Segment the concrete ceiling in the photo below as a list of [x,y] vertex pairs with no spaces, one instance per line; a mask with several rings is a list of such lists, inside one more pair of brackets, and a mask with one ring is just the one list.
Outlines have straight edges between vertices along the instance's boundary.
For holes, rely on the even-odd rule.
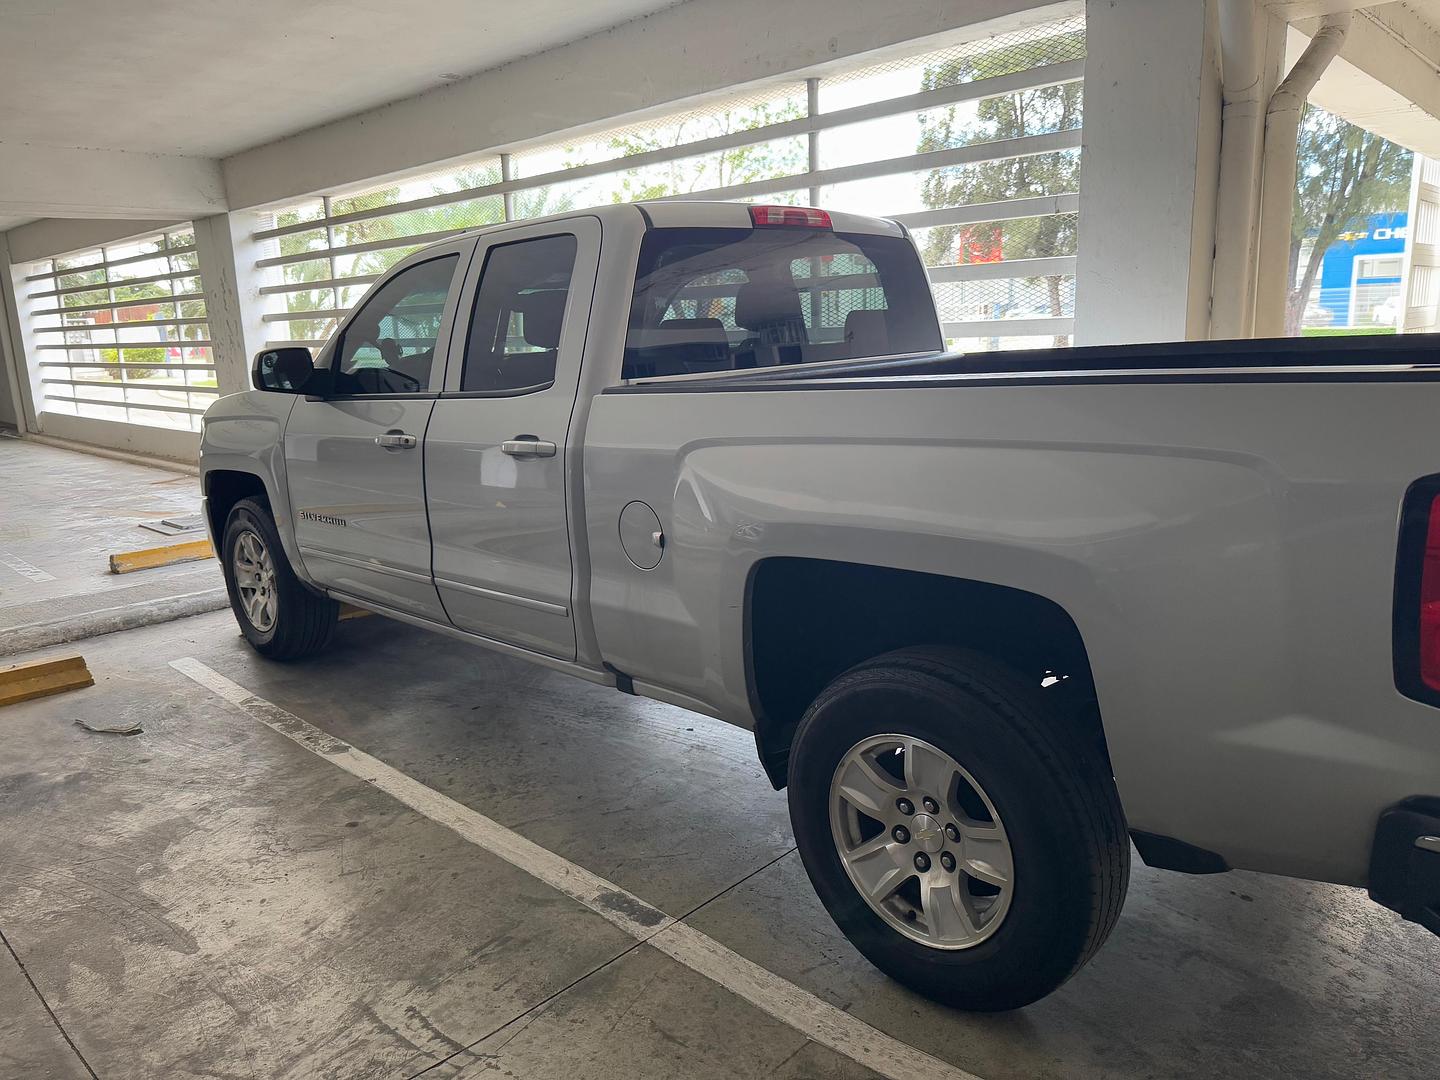
[[1440,14],[1440,0],[1367,0],[1258,0],[1274,16],[1288,22],[1347,11],[1386,6],[1392,3],[1432,15]]
[[0,0],[0,142],[221,157],[559,45],[672,5],[676,0],[298,0],[154,0],[142,5],[89,0]]
[[[1363,9],[1353,23],[1340,56],[1331,63],[1308,98],[1311,102],[1360,126],[1430,157],[1440,157],[1440,28],[1440,0],[1399,0]],[[1287,36],[1286,68],[1300,57],[1319,21],[1308,17],[1291,26]]]

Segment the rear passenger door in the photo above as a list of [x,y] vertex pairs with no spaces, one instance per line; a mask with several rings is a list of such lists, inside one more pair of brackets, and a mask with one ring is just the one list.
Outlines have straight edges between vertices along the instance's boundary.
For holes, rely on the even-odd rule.
[[436,587],[450,621],[460,629],[564,659],[575,658],[569,513],[572,485],[579,482],[578,449],[567,444],[599,255],[600,229],[597,219],[579,218],[559,224],[516,227],[486,237],[474,257],[464,292],[469,309],[457,312],[445,388],[434,408],[425,445],[425,472]]

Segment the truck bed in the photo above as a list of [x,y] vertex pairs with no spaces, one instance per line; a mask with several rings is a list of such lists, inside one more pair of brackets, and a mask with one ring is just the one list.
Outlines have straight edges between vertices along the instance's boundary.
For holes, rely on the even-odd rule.
[[[1376,816],[1399,797],[1431,790],[1440,756],[1432,708],[1396,693],[1392,648],[1398,513],[1412,483],[1440,473],[1434,418],[1440,405],[1440,339],[1395,338],[1166,344],[959,356],[945,354],[632,382],[603,391],[587,420],[585,459],[594,621],[608,661],[636,679],[697,700],[738,723],[753,713],[744,676],[745,602],[768,559],[880,565],[1034,593],[1073,618],[1093,671],[1119,789],[1133,827],[1220,852],[1230,865],[1355,884],[1363,881]],[[639,579],[610,540],[624,505],[643,499],[666,526],[664,561]],[[791,619],[824,599],[780,603]],[[1319,806],[1327,807],[1325,829],[1313,828]],[[796,631],[801,644],[824,627]]]
[[647,391],[696,392],[713,384],[731,392],[777,383],[798,387],[844,380],[848,388],[904,385],[916,378],[925,386],[1023,381],[1050,384],[1081,382],[1092,385],[1109,381],[1270,381],[1306,378],[1327,381],[1403,381],[1440,379],[1440,334],[1320,338],[1260,339],[1072,347],[980,353],[940,352],[917,356],[863,359],[848,362],[721,373],[713,376],[638,381],[615,392],[642,388]]

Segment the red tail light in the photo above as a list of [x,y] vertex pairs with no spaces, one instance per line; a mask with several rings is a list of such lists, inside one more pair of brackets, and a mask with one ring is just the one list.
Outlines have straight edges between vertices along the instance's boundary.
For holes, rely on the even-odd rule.
[[1440,474],[1416,482],[1407,493],[1401,512],[1394,598],[1393,641],[1394,676],[1397,689],[1409,698],[1440,707]]
[[832,229],[832,221],[828,212],[814,208],[777,205],[750,206],[750,216],[755,227],[802,227],[826,229]]
[[1419,675],[1422,682],[1433,691],[1440,691],[1440,495],[1435,495],[1429,502],[1427,513],[1428,517],[1419,586],[1419,641]]

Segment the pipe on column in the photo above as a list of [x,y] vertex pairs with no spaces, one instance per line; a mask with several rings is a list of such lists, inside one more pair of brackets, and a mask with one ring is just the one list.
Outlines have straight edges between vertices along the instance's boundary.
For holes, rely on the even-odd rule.
[[1255,296],[1254,337],[1271,337],[1284,335],[1287,296],[1289,292],[1289,256],[1296,179],[1297,143],[1303,109],[1309,94],[1333,59],[1340,53],[1353,20],[1351,11],[1325,16],[1306,50],[1274,92],[1266,109],[1262,184],[1261,189],[1259,250]]
[[1221,54],[1223,99],[1211,319],[1211,337],[1228,339],[1248,337],[1252,329],[1261,168],[1268,70],[1272,63],[1268,39],[1270,16],[1258,10],[1255,0],[1219,0],[1218,14]]

